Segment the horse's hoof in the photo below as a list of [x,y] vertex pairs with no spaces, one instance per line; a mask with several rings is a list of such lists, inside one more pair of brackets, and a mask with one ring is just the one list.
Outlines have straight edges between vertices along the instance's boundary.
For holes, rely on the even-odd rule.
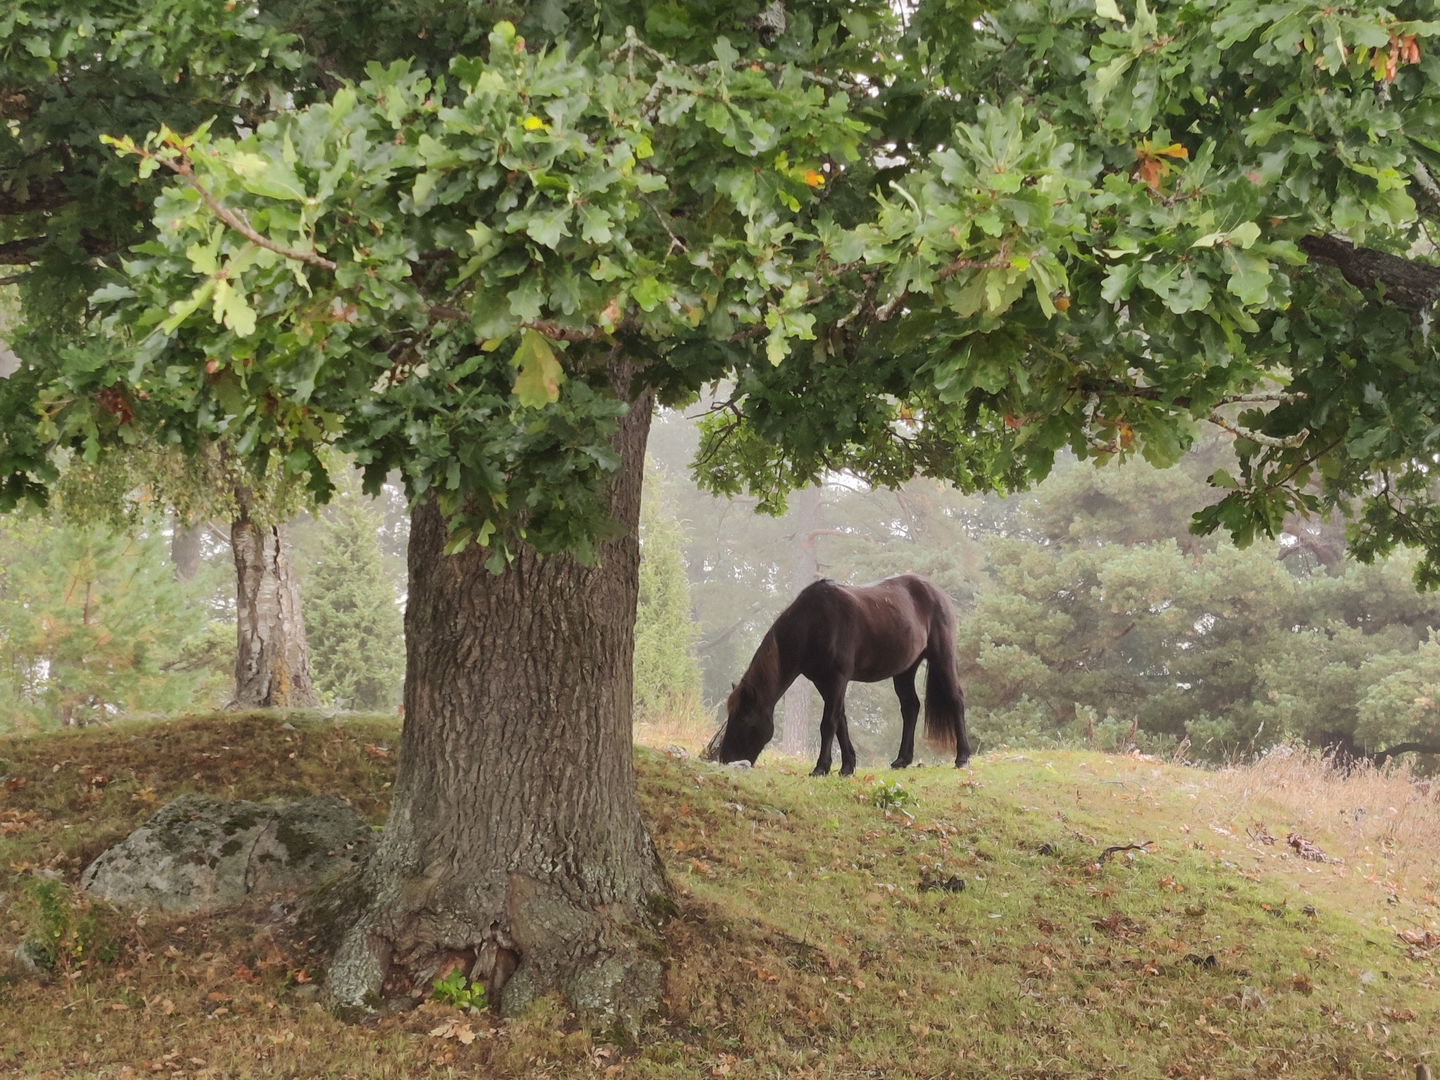
[[842,777],[847,777],[853,775],[855,768],[854,764],[847,766],[842,766],[838,773]]
[[970,761],[970,757],[968,756],[962,759],[957,759],[955,765],[957,769],[966,767]]
[[816,766],[809,775],[813,777],[824,777],[829,775],[830,770],[828,767],[823,768]]
[[902,769],[908,767],[911,763],[910,759],[902,759],[898,758],[891,762],[890,767],[893,769]]

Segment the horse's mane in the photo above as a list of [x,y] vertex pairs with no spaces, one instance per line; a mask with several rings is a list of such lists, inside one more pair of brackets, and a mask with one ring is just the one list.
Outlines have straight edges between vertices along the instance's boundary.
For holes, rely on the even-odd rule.
[[727,708],[732,712],[742,697],[747,695],[760,700],[773,699],[781,676],[778,642],[772,628],[765,636],[745,672],[732,690],[727,702]]

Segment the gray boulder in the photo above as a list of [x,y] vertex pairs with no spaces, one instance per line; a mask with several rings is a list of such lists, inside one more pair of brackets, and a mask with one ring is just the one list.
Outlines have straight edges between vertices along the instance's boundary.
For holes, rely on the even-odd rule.
[[236,903],[252,895],[308,887],[365,858],[372,844],[372,830],[346,801],[336,796],[312,796],[295,802],[266,804],[244,801],[226,801],[203,795],[185,795],[168,804],[123,841],[102,854],[82,873],[81,886],[92,894],[121,905],[184,912],[207,910]]

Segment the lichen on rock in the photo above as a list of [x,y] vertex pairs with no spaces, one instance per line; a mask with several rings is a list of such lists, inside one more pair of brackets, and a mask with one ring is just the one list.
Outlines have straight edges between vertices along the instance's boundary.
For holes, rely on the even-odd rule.
[[80,884],[90,893],[120,905],[183,912],[213,909],[240,902],[250,896],[309,887],[362,860],[372,847],[372,830],[348,803],[336,796],[313,796],[286,803],[227,801],[203,795],[185,795],[165,806],[128,837],[102,854],[84,871]]

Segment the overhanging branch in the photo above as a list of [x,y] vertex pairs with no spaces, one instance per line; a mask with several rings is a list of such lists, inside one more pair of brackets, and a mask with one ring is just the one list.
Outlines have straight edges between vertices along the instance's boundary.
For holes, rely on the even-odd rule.
[[[11,266],[28,267],[34,264],[45,244],[49,242],[49,237],[41,235],[11,240],[0,243],[0,266]],[[92,235],[84,234],[81,239],[81,246],[86,253],[95,257],[104,257],[113,254],[114,248],[101,243]]]
[[0,216],[15,216],[34,213],[52,212],[72,202],[73,198],[62,184],[55,182],[50,182],[30,191],[23,197],[17,197],[9,192],[0,192]]
[[36,253],[46,240],[44,236],[38,236],[8,241],[0,243],[0,265],[11,266],[25,266],[33,262]]
[[1357,246],[1342,238],[1334,236],[1308,236],[1299,241],[1299,246],[1310,258],[1335,265],[1350,284],[1367,291],[1383,288],[1387,299],[1401,307],[1420,312],[1431,310],[1440,298],[1440,267]]

